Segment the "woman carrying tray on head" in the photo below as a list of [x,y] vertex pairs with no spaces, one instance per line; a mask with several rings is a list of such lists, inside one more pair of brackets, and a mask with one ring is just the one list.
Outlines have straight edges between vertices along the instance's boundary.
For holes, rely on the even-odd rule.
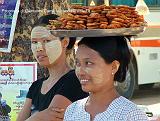
[[50,76],[46,78],[40,79],[34,82],[33,83],[29,89],[25,103],[23,108],[19,114],[17,121],[25,121],[23,120],[30,121],[59,121],[63,120],[64,112],[64,111],[68,105],[77,100],[85,97],[88,96],[88,93],[83,92],[81,88],[81,86],[75,74],[74,70],[71,70],[71,69],[67,63],[66,59],[67,57],[67,52],[72,49],[75,41],[75,39],[70,41],[69,38],[62,38],[57,37],[53,36],[50,32],[45,26],[49,24],[49,20],[53,20],[57,18],[58,16],[53,14],[51,15],[47,15],[40,18],[32,30],[31,35],[31,45],[32,51],[36,59],[41,66],[44,66],[48,68]]
[[82,88],[85,92],[89,92],[89,97],[80,100],[75,102],[69,106],[66,110],[65,114],[64,121],[147,121],[148,119],[144,112],[137,108],[136,104],[133,103],[124,97],[119,95],[115,88],[114,83],[115,81],[122,82],[125,80],[127,70],[131,55],[130,54],[128,46],[125,37],[121,36],[110,36],[106,37],[84,37],[78,44],[78,48],[76,54],[76,74],[80,81]]

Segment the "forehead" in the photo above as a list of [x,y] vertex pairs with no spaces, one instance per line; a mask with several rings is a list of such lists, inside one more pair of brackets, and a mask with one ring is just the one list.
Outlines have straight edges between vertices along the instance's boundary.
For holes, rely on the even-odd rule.
[[31,41],[38,41],[51,40],[59,40],[59,37],[57,37],[51,34],[47,34],[42,32],[43,33],[37,33],[39,32],[33,34],[33,32],[31,36]]
[[50,34],[50,31],[45,27],[41,26],[37,26],[33,28],[31,34],[34,34],[37,33],[35,34],[40,33],[46,33]]
[[35,38],[31,38],[31,41],[42,41],[48,39],[48,37],[39,37]]
[[32,30],[31,35],[31,39],[34,38],[45,38],[52,37],[53,36],[47,28],[42,26],[36,26],[38,27],[34,27]]
[[31,41],[38,41],[51,40],[59,40],[59,38],[54,36],[48,36],[46,37],[37,37],[31,38]]
[[81,59],[79,58],[83,59],[87,58],[92,59],[96,59],[100,57],[99,53],[92,49],[84,45],[80,45],[80,47],[79,45],[76,53],[76,58],[78,58]]

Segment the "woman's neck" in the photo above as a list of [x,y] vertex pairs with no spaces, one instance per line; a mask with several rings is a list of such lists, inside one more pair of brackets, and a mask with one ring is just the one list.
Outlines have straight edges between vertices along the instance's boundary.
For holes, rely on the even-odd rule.
[[106,111],[106,110],[112,102],[112,101],[118,97],[119,97],[119,95],[114,87],[110,88],[107,92],[107,90],[102,92],[96,93],[90,93],[90,95],[86,103],[85,107],[86,111],[90,114],[92,120],[93,120],[95,116],[99,113],[101,113],[105,111]]
[[112,87],[109,89],[101,92],[95,93],[90,93],[89,100],[87,100],[91,103],[89,104],[98,105],[107,105],[111,103],[112,101],[118,97],[119,97],[119,95],[114,87]]
[[48,68],[50,76],[49,75],[48,81],[56,81],[60,79],[58,78],[60,78],[67,73],[70,69],[66,62],[62,63],[64,62],[60,63],[58,63],[53,65],[49,67]]

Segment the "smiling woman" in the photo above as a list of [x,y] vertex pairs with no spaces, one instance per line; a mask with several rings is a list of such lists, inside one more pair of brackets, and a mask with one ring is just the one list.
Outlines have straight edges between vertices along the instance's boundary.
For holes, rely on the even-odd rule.
[[109,36],[107,37],[84,37],[78,44],[78,48],[76,54],[76,74],[81,84],[82,88],[85,92],[89,92],[89,97],[75,102],[68,107],[65,113],[64,121],[120,121],[118,120],[125,121],[148,121],[147,117],[144,112],[143,112],[133,103],[124,97],[119,95],[114,86],[114,81],[122,82],[125,80],[126,74],[131,57],[129,49],[127,43],[127,39],[123,36]]

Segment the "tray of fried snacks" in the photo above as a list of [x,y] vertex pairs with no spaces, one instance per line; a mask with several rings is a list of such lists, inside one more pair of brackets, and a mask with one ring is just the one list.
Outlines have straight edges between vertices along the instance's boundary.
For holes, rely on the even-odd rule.
[[77,6],[66,12],[56,20],[50,20],[50,25],[47,26],[50,28],[52,34],[56,36],[73,36],[82,37],[107,36],[130,35],[135,35],[140,33],[144,31],[147,25],[142,15],[138,15],[138,13],[139,12],[135,11],[135,8],[127,6],[109,6],[102,5],[98,6]]

